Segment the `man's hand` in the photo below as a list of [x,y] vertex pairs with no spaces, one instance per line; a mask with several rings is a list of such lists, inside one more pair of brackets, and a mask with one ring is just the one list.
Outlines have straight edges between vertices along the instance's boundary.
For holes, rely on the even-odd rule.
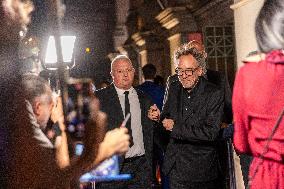
[[165,119],[162,121],[163,127],[167,130],[172,131],[174,125],[174,121],[171,119]]
[[152,120],[153,121],[159,121],[160,117],[160,111],[156,105],[155,103],[154,105],[152,105],[148,111],[148,118]]
[[59,126],[62,132],[63,131],[65,130],[64,119],[62,104],[62,100],[61,97],[57,97],[57,100],[55,101],[55,105],[54,105],[51,113],[51,117],[50,117],[53,122],[54,123],[58,122]]

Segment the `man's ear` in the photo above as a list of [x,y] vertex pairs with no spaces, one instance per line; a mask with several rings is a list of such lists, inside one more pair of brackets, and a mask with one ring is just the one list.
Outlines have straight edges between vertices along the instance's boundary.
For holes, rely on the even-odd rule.
[[37,101],[34,102],[33,111],[34,109],[34,113],[37,117],[41,112],[41,105],[40,101],[35,100]]
[[203,72],[203,70],[200,66],[197,71],[197,75],[200,76],[202,76]]

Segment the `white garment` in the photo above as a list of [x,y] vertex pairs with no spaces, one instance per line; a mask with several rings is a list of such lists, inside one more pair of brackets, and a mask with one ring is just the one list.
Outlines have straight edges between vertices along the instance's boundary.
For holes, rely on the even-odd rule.
[[[127,91],[129,91],[129,95],[128,95],[130,107],[131,118],[131,126],[133,141],[134,145],[128,150],[125,156],[127,158],[139,156],[141,156],[145,154],[145,150],[144,146],[143,135],[141,120],[141,111],[139,99],[136,90],[132,87]],[[120,89],[115,86],[119,99],[121,107],[123,111],[124,116],[125,118],[125,93],[124,95],[125,90],[121,89]]]

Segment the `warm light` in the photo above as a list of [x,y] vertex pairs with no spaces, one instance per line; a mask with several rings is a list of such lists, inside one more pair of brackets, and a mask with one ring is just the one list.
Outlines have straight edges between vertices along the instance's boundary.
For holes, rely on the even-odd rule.
[[24,31],[21,30],[19,33],[20,37],[24,37],[25,34]]
[[88,53],[90,53],[90,48],[88,47],[84,50]]
[[30,42],[34,39],[31,38],[29,38],[28,41]]
[[[63,62],[66,63],[70,63],[72,60],[74,45],[76,38],[76,36],[61,36],[61,45],[63,58]],[[50,36],[48,42],[45,59],[45,63],[49,63],[53,64],[57,63],[57,55],[56,51],[55,42],[54,36]]]

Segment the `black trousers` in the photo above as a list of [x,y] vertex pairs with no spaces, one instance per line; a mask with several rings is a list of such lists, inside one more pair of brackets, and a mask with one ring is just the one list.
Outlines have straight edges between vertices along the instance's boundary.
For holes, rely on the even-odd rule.
[[176,171],[175,165],[174,167],[171,171],[169,175],[170,185],[170,189],[218,189],[222,188],[221,183],[220,185],[220,180],[218,179],[213,180],[209,181],[201,182],[195,182],[180,180],[180,178],[178,178],[177,169]]
[[96,189],[150,189],[151,187],[151,175],[152,175],[151,171],[152,171],[144,155],[143,157],[135,158],[132,160],[128,160],[126,159],[123,164],[123,166],[121,170],[121,174],[124,173],[130,174],[132,175],[132,179],[128,181],[107,182],[101,183],[96,183]]

